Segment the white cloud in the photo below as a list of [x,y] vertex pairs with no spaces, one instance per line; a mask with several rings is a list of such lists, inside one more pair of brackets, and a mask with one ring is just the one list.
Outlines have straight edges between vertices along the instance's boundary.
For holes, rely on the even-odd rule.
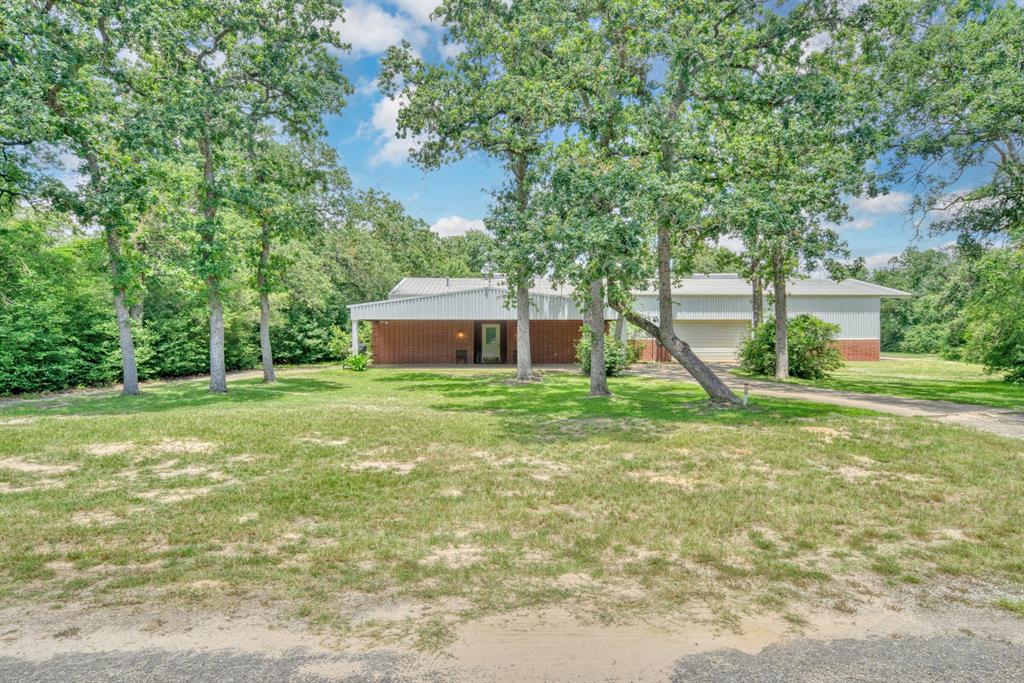
[[448,216],[439,219],[430,226],[432,230],[443,237],[447,237],[457,235],[461,235],[470,230],[484,230],[484,221],[481,219],[469,219],[459,216]]
[[414,47],[422,47],[428,41],[428,34],[420,22],[405,14],[389,12],[375,4],[364,2],[355,2],[346,8],[343,22],[337,22],[334,27],[343,41],[351,44],[353,56],[360,57],[384,52],[389,46],[398,44],[404,39],[409,41]]
[[843,230],[851,230],[858,231],[870,229],[875,226],[875,220],[871,218],[858,218],[842,225],[840,229]]
[[405,161],[409,153],[417,147],[419,142],[418,138],[397,138],[398,129],[397,118],[403,102],[402,98],[393,99],[384,97],[374,105],[369,125],[377,135],[378,150],[370,157],[370,164],[375,166],[380,164],[401,163]]
[[886,252],[863,257],[868,270],[875,270],[888,264],[891,259],[899,255],[897,252]]
[[851,200],[850,205],[851,212],[855,214],[863,214],[880,215],[904,212],[910,205],[912,197],[909,193],[901,192],[893,192],[871,198],[858,197]]
[[741,254],[745,252],[745,246],[741,238],[733,236],[726,236],[719,238],[717,242],[718,246],[724,247],[735,253]]
[[439,0],[395,0],[395,4],[412,17],[421,23],[425,24],[430,22],[430,15],[440,3]]
[[450,59],[456,57],[464,51],[466,46],[463,43],[453,42],[447,43],[438,43],[438,51],[444,59]]

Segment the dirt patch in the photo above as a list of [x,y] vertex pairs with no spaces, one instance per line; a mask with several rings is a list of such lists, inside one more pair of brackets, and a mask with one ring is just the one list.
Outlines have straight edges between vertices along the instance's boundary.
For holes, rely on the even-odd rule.
[[74,470],[78,467],[74,464],[58,465],[40,463],[29,461],[19,458],[6,458],[0,460],[0,469],[6,469],[18,472],[37,474],[61,474]]
[[85,452],[90,455],[100,457],[119,455],[133,450],[136,445],[132,442],[121,442],[119,443],[102,443],[92,444],[85,447]]
[[28,485],[18,486],[14,486],[7,482],[0,482],[0,494],[10,494],[62,488],[66,485],[66,481],[50,478],[41,478]]
[[72,523],[79,525],[90,526],[94,525],[101,526],[112,526],[124,520],[118,515],[109,511],[97,510],[95,511],[81,511],[73,513],[71,517]]
[[152,490],[140,492],[135,494],[138,497],[158,503],[165,504],[180,502],[208,495],[215,489],[212,487],[198,487],[189,489]]
[[353,462],[345,465],[345,469],[361,472],[388,472],[404,476],[411,473],[423,459],[418,457],[416,460],[403,462],[395,461],[371,460]]
[[695,481],[684,477],[651,471],[637,471],[628,473],[632,479],[640,479],[650,483],[667,485],[686,490],[694,490],[696,482]]
[[319,435],[319,433],[313,433],[299,439],[299,441],[322,446],[339,447],[347,445],[350,441],[350,437],[333,438],[324,438]]
[[582,437],[597,433],[630,431],[653,434],[658,432],[657,427],[652,421],[640,418],[579,418],[575,419],[563,419],[557,420],[552,423],[559,433]]
[[484,560],[484,550],[480,546],[464,544],[436,550],[420,562],[425,565],[443,565],[449,568],[455,569],[467,567],[480,562]]
[[161,453],[184,454],[207,454],[213,451],[216,447],[215,443],[194,439],[165,439],[152,447],[154,451]]
[[14,426],[32,424],[37,421],[37,418],[31,417],[17,417],[13,418],[0,419],[0,426]]
[[849,431],[845,429],[836,429],[827,427],[815,426],[807,426],[805,427],[799,427],[801,431],[817,435],[821,437],[826,443],[831,443],[838,438],[848,439],[851,435]]
[[830,470],[850,482],[854,482],[869,478],[876,477],[878,473],[854,466],[843,466]]

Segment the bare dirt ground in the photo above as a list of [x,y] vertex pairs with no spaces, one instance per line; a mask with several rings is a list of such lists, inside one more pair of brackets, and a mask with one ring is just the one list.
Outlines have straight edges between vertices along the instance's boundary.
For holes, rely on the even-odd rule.
[[[1006,612],[971,605],[965,597],[986,587],[961,587],[929,597],[900,590],[869,598],[853,611],[818,611],[787,619],[777,615],[753,615],[725,626],[710,614],[682,614],[607,624],[581,621],[570,606],[540,611],[521,611],[462,624],[452,645],[437,654],[422,653],[405,646],[319,635],[303,622],[285,619],[258,605],[217,613],[140,606],[9,609],[0,612],[0,681],[70,681],[521,681],[862,680],[1017,680],[1024,663],[1024,620]],[[366,605],[375,617],[405,618],[402,606]]]
[[[739,394],[748,389],[751,397],[764,396],[859,408],[905,417],[924,417],[941,422],[984,431],[1007,437],[1024,439],[1024,413],[978,405],[843,391],[755,380],[736,376],[730,373],[735,363],[717,363],[712,366],[729,387]],[[687,371],[676,363],[644,363],[632,367],[628,374],[673,380],[694,381]]]

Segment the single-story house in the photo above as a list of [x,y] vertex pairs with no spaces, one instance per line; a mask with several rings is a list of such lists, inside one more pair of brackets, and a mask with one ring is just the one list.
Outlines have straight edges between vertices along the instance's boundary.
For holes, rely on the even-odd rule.
[[[394,287],[385,300],[349,305],[355,349],[359,321],[372,322],[372,353],[377,364],[515,363],[516,351],[516,310],[507,285],[500,275],[489,278],[405,278]],[[750,283],[735,274],[722,273],[677,280],[673,292],[673,324],[678,336],[689,343],[701,358],[722,359],[734,357],[740,340],[749,333],[752,316]],[[799,279],[788,283],[788,315],[808,313],[839,326],[838,343],[845,360],[878,360],[880,349],[880,302],[882,298],[905,298],[908,293],[857,280]],[[583,316],[567,289],[540,278],[531,289],[531,356],[535,364],[570,363],[575,359],[575,345],[581,335]],[[657,322],[658,316],[657,291],[636,291],[635,310]],[[670,354],[652,339],[642,340],[645,360],[672,361]],[[606,321],[615,321],[619,315],[609,307],[605,313]]]

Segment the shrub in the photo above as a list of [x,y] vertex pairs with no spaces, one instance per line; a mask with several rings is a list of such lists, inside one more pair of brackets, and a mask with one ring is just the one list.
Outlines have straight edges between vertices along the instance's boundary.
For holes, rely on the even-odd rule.
[[358,371],[365,371],[370,366],[371,362],[370,354],[366,353],[361,353],[348,356],[344,362],[344,367],[351,370]]
[[[833,371],[842,366],[841,355],[834,339],[840,328],[810,315],[803,314],[790,319],[788,327],[789,374],[794,377],[809,379],[825,378]],[[739,353],[741,368],[750,373],[762,375],[773,375],[775,371],[775,320],[769,320],[755,329],[753,335],[742,343]]]
[[[626,344],[613,336],[606,334],[605,339],[605,363],[607,376],[615,376],[639,358],[639,349],[634,350],[633,345]],[[576,346],[576,357],[583,374],[589,375],[591,366],[591,355],[592,333],[588,327],[584,327],[582,335]]]

